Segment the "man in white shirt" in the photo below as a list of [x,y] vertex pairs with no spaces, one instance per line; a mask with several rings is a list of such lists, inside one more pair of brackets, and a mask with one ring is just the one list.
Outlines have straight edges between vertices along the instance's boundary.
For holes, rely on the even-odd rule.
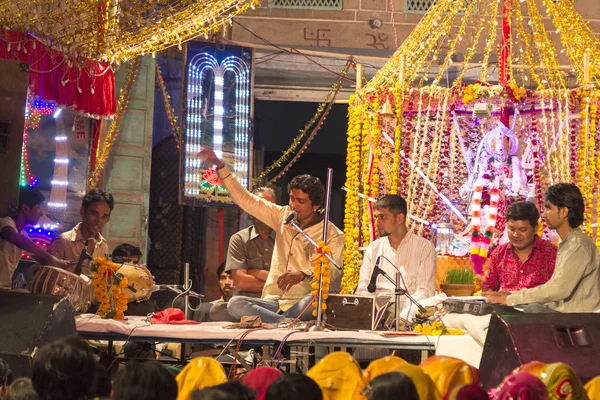
[[[396,276],[397,268],[401,274],[402,286],[417,302],[435,296],[435,291],[437,255],[433,243],[409,231],[406,226],[407,204],[404,198],[399,195],[386,195],[376,202],[374,206],[374,214],[379,238],[370,244],[365,252],[356,293],[361,294],[369,294],[367,287],[371,278],[375,263],[379,257],[379,267],[387,273],[393,280]],[[376,282],[376,294],[389,294],[393,296],[395,292],[395,285],[387,280],[383,275],[379,275]],[[401,299],[400,316],[410,320],[418,308],[407,299],[405,295]]]

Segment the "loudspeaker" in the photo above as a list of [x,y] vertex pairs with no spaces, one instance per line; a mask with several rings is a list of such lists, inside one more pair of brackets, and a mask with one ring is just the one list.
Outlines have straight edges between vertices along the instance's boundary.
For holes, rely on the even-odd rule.
[[583,314],[552,313],[546,314],[529,314],[525,313],[499,316],[495,313],[492,315],[484,347],[480,368],[482,384],[485,389],[489,389],[500,384],[504,378],[516,368],[532,361],[539,361],[545,363],[561,362],[571,366],[584,383],[596,376],[600,375],[600,314],[587,313]]
[[31,376],[31,364],[37,348],[62,337],[77,335],[74,314],[70,300],[66,297],[22,293],[0,292],[0,357],[6,360],[13,372],[13,377],[26,376]]

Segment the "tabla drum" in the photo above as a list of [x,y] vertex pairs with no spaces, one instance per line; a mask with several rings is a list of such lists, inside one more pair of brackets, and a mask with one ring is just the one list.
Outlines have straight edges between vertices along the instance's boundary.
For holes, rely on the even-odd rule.
[[51,266],[40,266],[33,279],[31,285],[31,293],[65,296],[68,296],[76,314],[85,313],[88,309],[94,298],[94,293],[92,283],[73,273],[63,269]]
[[127,296],[128,303],[137,302],[149,299],[152,293],[152,289],[155,284],[154,278],[147,268],[135,265],[127,264],[123,264],[118,270],[117,272],[125,276],[128,280],[128,285],[135,290],[135,292],[129,288],[125,288],[123,291]]

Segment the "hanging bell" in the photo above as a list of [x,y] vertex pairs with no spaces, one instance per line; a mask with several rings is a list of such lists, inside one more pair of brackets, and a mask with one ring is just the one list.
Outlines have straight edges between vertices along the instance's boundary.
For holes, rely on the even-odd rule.
[[394,112],[393,111],[392,106],[389,101],[386,101],[383,105],[379,113],[380,113],[381,116],[394,116]]

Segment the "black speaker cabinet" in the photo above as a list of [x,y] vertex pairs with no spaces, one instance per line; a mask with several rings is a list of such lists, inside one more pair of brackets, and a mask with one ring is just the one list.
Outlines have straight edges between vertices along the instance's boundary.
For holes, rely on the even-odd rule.
[[600,314],[587,313],[583,314],[554,313],[548,314],[530,314],[506,315],[500,316],[494,312],[491,319],[480,366],[480,370],[483,387],[489,389],[498,385],[513,370],[519,366],[534,361],[546,363],[562,362],[572,367],[584,383],[596,376],[600,375]]
[[0,357],[6,360],[13,372],[13,377],[26,376],[31,376],[31,370],[32,360],[38,347],[62,337],[77,335],[73,310],[70,301],[65,297],[22,293],[0,292]]

